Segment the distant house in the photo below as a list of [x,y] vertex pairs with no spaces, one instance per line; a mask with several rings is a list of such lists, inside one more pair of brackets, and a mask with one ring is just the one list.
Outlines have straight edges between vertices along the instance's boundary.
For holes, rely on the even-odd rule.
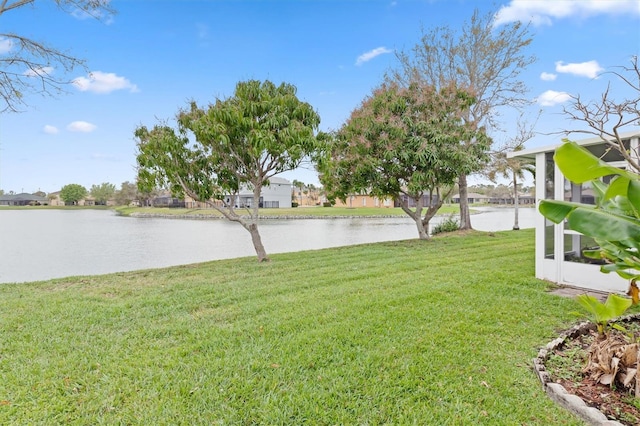
[[344,202],[338,199],[335,200],[335,207],[348,207],[352,208],[359,207],[367,207],[390,208],[394,207],[393,199],[389,198],[382,199],[380,198],[367,195],[357,194],[353,194],[348,196]]
[[33,194],[23,193],[18,194],[8,194],[0,195],[0,206],[17,206],[40,205],[49,205],[49,200],[45,197]]
[[[489,204],[510,205],[514,205],[514,198],[512,195],[505,197],[493,197],[489,198]],[[518,205],[531,205],[535,204],[535,196],[530,194],[518,194]]]
[[[259,202],[259,208],[292,208],[291,197],[292,183],[285,179],[276,177],[269,178],[269,184],[263,186]],[[252,207],[253,199],[253,191],[247,187],[243,187],[239,192],[238,207]]]
[[[403,194],[400,200],[395,200],[394,207],[400,207],[401,205],[400,203],[406,201],[409,208],[413,208],[417,206],[414,199]],[[425,207],[436,205],[438,201],[438,196],[434,195],[430,197],[426,194],[422,196],[422,206]]]
[[[487,195],[476,193],[470,192],[467,195],[469,204],[478,203],[488,203],[490,199],[490,197],[486,196]],[[456,194],[451,197],[452,202],[458,204],[456,203],[460,203],[460,194]]]
[[[291,182],[285,179],[276,177],[269,178],[269,184],[263,186],[259,202],[259,208],[291,208]],[[204,203],[196,201],[189,197],[185,197],[183,200],[173,197],[169,194],[165,194],[152,200],[154,206],[180,207],[193,208],[206,208],[210,206],[210,203]],[[239,192],[235,208],[248,208],[252,207],[253,201],[253,191],[247,187],[243,187]],[[230,196],[225,201],[230,202]]]
[[[56,191],[48,194],[47,199],[48,203],[52,206],[64,206],[68,205],[61,199],[60,195],[60,191]],[[96,205],[95,199],[89,196],[77,201],[74,205],[77,206],[92,206]]]

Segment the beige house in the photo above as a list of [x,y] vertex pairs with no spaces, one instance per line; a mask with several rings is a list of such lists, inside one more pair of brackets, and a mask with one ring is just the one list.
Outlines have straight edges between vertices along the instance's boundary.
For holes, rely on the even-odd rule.
[[[49,200],[49,205],[54,206],[66,206],[65,202],[60,198],[60,191],[56,191],[48,194],[47,197]],[[87,196],[77,202],[76,206],[95,206],[96,202],[94,198],[90,196]],[[115,206],[115,200],[108,200],[106,204],[108,206]]]
[[394,208],[394,201],[390,198],[383,199],[367,195],[359,195],[355,194],[347,197],[345,203],[338,199],[335,200],[335,207],[347,207],[351,208],[362,207]]

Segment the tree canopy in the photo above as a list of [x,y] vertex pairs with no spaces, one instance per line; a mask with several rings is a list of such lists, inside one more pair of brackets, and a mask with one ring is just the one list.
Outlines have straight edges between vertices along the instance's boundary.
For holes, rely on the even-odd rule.
[[60,192],[60,198],[68,205],[72,205],[77,204],[77,202],[86,197],[87,193],[87,189],[83,186],[79,184],[69,184],[64,186],[63,186]]
[[[18,111],[21,105],[25,105],[25,96],[29,91],[47,95],[61,92],[63,86],[71,82],[63,78],[63,74],[71,71],[78,66],[84,67],[84,61],[63,50],[54,47],[47,44],[13,32],[1,32],[0,39],[10,47],[8,52],[0,57],[0,96],[4,105],[0,106],[0,111]],[[101,19],[114,13],[110,0],[54,0],[58,8],[63,11],[69,13],[81,12],[97,19]],[[36,0],[2,0],[0,4],[0,17],[5,13],[25,6],[34,4]]]
[[103,205],[114,196],[116,190],[114,185],[110,183],[103,183],[99,185],[92,185],[90,190],[90,194],[95,200],[96,204]]
[[[475,99],[466,92],[451,85],[439,89],[412,84],[405,88],[395,84],[383,84],[364,100],[330,142],[326,154],[319,161],[320,178],[329,197],[344,200],[352,193],[364,193],[381,198],[392,197],[415,222],[421,239],[429,239],[428,226],[430,220],[436,213],[451,190],[461,170],[473,168],[476,163],[486,161],[486,151],[491,142],[482,129],[471,129],[461,119]],[[474,144],[467,148],[461,141],[473,140]],[[427,207],[423,217],[423,207]]]
[[[472,128],[484,127],[488,130],[500,128],[499,109],[503,107],[517,108],[530,102],[526,96],[527,88],[519,76],[526,67],[535,61],[535,57],[526,54],[526,49],[532,41],[528,27],[518,22],[495,27],[495,12],[490,12],[482,16],[476,9],[470,19],[459,30],[446,26],[433,28],[423,32],[421,41],[410,51],[402,51],[397,54],[399,66],[388,74],[387,79],[405,86],[412,84],[440,88],[452,84],[459,89],[468,91],[475,99],[464,118]],[[462,229],[471,229],[471,223],[467,195],[467,175],[480,171],[481,164],[474,164],[475,167],[460,170],[459,182],[461,217],[460,224]],[[466,144],[470,146],[474,144],[474,140],[466,140]]]
[[[169,187],[176,196],[188,196],[198,201],[208,203],[230,220],[239,223],[250,232],[259,261],[268,260],[258,229],[258,214],[259,200],[263,185],[269,184],[269,179],[282,172],[297,168],[304,159],[317,151],[318,143],[314,133],[321,119],[311,105],[298,99],[296,87],[285,82],[277,86],[269,81],[251,80],[237,83],[233,97],[218,99],[205,109],[192,102],[187,109],[180,110],[177,115],[177,130],[163,123],[149,129],[143,125],[134,130],[138,148],[138,184],[141,191],[149,191],[155,187]],[[247,211],[248,217],[239,215],[236,209],[240,189],[252,190],[253,200]]]

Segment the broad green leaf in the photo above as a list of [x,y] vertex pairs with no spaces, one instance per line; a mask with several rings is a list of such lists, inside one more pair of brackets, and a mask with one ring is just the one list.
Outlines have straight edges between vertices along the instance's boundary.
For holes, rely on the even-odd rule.
[[634,211],[634,216],[638,217],[638,212],[640,212],[640,181],[634,180],[629,181],[627,197]]
[[626,171],[610,165],[596,157],[583,147],[579,146],[577,143],[565,140],[565,143],[558,148],[554,156],[555,161],[565,177],[576,183],[582,183],[603,177],[604,176],[615,174],[625,176],[631,179],[638,179],[638,177]]
[[631,239],[640,239],[640,222],[630,217],[615,215],[609,212],[593,208],[577,207],[568,215],[568,222],[571,229],[594,238],[610,241],[625,241]]
[[599,323],[607,321],[608,311],[605,305],[593,296],[587,294],[583,294],[576,297],[576,299],[585,310],[593,315],[593,321]]
[[560,223],[576,208],[581,206],[581,204],[562,201],[550,200],[541,200],[539,207],[540,213],[544,215],[548,219],[555,223]]
[[605,306],[608,312],[612,319],[617,317],[621,315],[630,307],[632,303],[631,299],[614,294],[610,294],[605,302]]
[[605,194],[604,200],[608,200],[613,198],[617,196],[627,196],[628,186],[630,181],[627,177],[619,176],[612,180]]

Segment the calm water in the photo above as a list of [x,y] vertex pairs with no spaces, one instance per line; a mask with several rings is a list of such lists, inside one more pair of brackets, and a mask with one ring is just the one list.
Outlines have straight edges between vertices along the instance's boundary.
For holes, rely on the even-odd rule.
[[[152,268],[255,255],[249,234],[240,225],[223,220],[193,220],[120,217],[111,211],[91,210],[4,210],[0,209],[0,283],[34,281],[76,275],[89,275]],[[265,220],[260,225],[263,242],[268,253],[288,252],[375,242],[418,238],[415,226],[408,216],[390,219],[355,219]],[[471,218],[474,228],[487,231],[511,229],[513,222],[513,209],[490,209]],[[535,209],[520,209],[520,228],[532,227]]]

